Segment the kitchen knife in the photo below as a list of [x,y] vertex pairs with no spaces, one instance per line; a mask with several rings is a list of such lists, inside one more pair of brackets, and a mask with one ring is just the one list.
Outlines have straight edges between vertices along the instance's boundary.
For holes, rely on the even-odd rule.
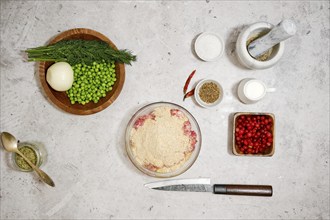
[[244,195],[247,196],[268,196],[268,197],[272,196],[272,186],[268,185],[248,185],[226,184],[217,184],[211,185],[209,178],[196,178],[194,179],[186,179],[170,180],[154,182],[145,184],[145,187],[157,190],[174,191],[202,192],[212,192],[215,194]]

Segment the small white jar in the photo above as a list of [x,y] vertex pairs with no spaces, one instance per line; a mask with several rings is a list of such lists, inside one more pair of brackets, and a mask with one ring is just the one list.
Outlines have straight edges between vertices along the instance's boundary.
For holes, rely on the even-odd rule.
[[237,90],[237,94],[242,103],[249,104],[253,104],[259,101],[265,97],[266,93],[272,92],[276,92],[276,88],[269,88],[260,80],[259,80],[252,78],[248,78],[241,80],[238,86]]
[[273,51],[268,59],[264,61],[260,61],[252,57],[249,53],[247,49],[247,43],[250,39],[260,35],[261,34],[269,31],[275,26],[271,24],[266,22],[259,22],[251,25],[242,30],[242,32],[240,33],[236,43],[236,52],[239,60],[241,64],[250,69],[264,69],[269,68],[275,65],[281,58],[283,54],[284,50],[284,42],[282,42],[277,45],[273,47]]

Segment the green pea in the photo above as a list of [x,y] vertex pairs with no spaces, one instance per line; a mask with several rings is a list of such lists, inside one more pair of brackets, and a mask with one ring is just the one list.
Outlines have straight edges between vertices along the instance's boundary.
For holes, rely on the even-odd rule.
[[90,65],[82,64],[78,64],[73,66],[74,75],[74,79],[73,86],[66,93],[71,103],[78,103],[83,105],[91,101],[97,103],[100,98],[106,97],[107,92],[113,89],[112,84],[113,86],[116,80],[115,66],[115,62],[105,62],[104,59],[101,63],[94,62]]

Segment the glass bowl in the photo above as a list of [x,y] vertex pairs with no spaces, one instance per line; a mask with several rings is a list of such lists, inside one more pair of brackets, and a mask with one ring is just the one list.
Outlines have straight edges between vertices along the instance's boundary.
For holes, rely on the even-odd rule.
[[[134,114],[127,125],[125,138],[126,144],[126,150],[129,157],[133,164],[141,171],[146,174],[150,176],[156,177],[165,178],[176,176],[181,174],[189,169],[193,164],[196,160],[199,154],[202,140],[200,128],[195,118],[184,108],[176,104],[167,102],[158,102],[152,103],[147,105],[143,107]],[[188,119],[191,125],[191,131],[194,131],[196,133],[196,137],[197,143],[196,141],[195,147],[191,153],[188,159],[176,169],[172,171],[166,172],[159,172],[148,169],[136,159],[131,147],[131,142],[130,137],[132,129],[136,129],[134,127],[135,122],[142,116],[149,114],[159,107],[169,107],[172,109],[177,109],[183,113]]]
[[[18,149],[22,148],[23,147],[27,147],[33,150],[36,156],[36,164],[34,164],[38,167],[40,167],[46,162],[47,158],[47,153],[45,148],[42,144],[34,142],[19,142],[18,145]],[[26,169],[21,168],[16,162],[17,153],[12,153],[12,157],[11,157],[13,168],[17,169],[17,170],[25,172],[30,172],[34,170],[32,168]]]

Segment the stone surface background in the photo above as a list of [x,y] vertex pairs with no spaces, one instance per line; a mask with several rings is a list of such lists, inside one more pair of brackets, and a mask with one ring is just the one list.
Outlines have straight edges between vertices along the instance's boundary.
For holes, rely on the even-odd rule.
[[[10,156],[4,150],[0,150],[1,181],[0,214],[1,219],[84,219],[251,219],[329,219],[329,1],[206,1],[1,1],[1,118],[1,131],[9,131],[22,141],[39,141],[47,147],[48,160],[43,168],[56,181],[56,188],[51,188],[41,183],[35,175],[16,171],[10,168]],[[36,64],[23,62],[22,49],[43,45],[60,32],[77,27],[91,28],[109,37],[120,49],[129,48],[137,54],[139,60],[131,66],[126,66],[126,80],[119,98],[106,110],[90,116],[79,116],[68,114],[54,107],[46,99],[38,83]],[[210,177],[213,183],[266,184],[273,185],[274,195],[270,198],[226,196],[203,193],[185,193],[156,191],[145,188],[142,184],[158,180],[142,174],[129,161],[124,148],[124,136],[126,125],[133,113],[146,104],[159,101],[167,101],[176,103],[186,108],[195,116],[201,127],[203,136],[202,148],[197,161],[189,170],[177,178]],[[294,18],[298,27],[298,34],[287,41],[284,56],[274,68],[258,71],[245,69],[237,62],[234,45],[240,30],[246,25],[259,21],[265,21],[276,24],[284,18]],[[269,158],[232,156],[230,152],[231,113],[242,112],[273,112],[276,117],[276,153]],[[196,105],[191,98],[182,103],[182,86],[192,69],[198,69],[192,83],[204,78],[219,80],[225,92],[223,102],[214,109],[204,109]],[[222,58],[215,62],[203,62],[196,58],[192,51],[192,40],[203,31],[215,32],[226,41],[226,51]],[[235,90],[239,81],[248,77],[261,79],[268,85],[277,88],[277,92],[266,96],[264,100],[254,105],[244,105],[238,101]]]

